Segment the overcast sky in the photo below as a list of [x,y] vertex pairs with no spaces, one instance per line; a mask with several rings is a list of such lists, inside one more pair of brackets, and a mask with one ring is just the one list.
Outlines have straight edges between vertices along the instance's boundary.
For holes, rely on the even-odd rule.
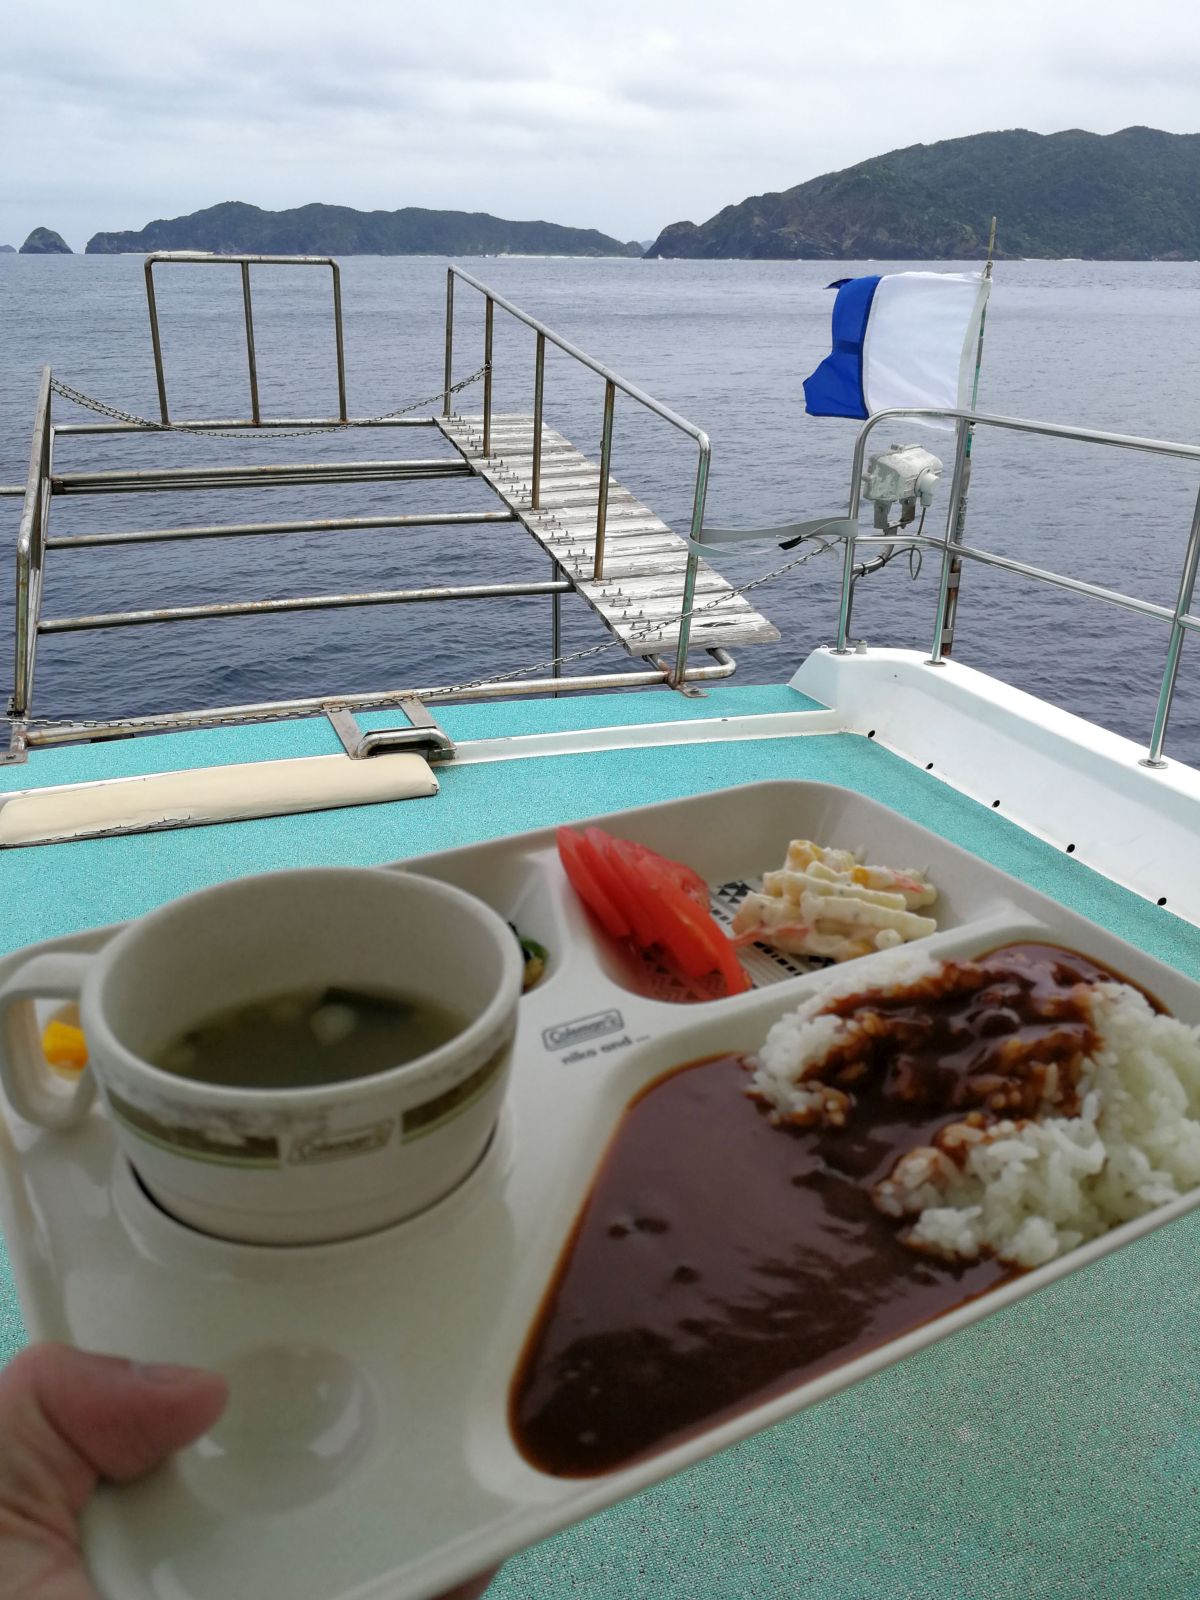
[[782,188],[895,147],[1003,127],[1112,131],[1137,122],[1175,131],[1200,132],[1200,7],[1192,0],[974,0],[602,0],[29,0],[0,0],[0,241],[19,245],[33,225],[54,227],[78,250],[94,231],[130,228],[233,198],[276,209],[315,200],[388,210],[410,203],[597,227],[623,238],[651,238],[669,221],[704,218],[752,193]]

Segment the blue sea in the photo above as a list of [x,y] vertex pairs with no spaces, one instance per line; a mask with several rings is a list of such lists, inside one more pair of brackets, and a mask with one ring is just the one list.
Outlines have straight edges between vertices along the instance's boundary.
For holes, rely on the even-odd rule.
[[[803,414],[801,381],[827,351],[831,279],[890,264],[516,259],[465,261],[464,267],[711,433],[714,450],[708,521],[767,525],[837,510],[845,503],[855,424]],[[38,649],[35,714],[99,716],[459,681],[523,666],[550,654],[550,602],[531,598],[270,616],[49,636]],[[985,410],[1196,442],[1200,420],[1200,268],[1195,264],[1000,262],[989,312],[980,395]],[[341,532],[48,553],[45,616],[317,593],[549,577],[548,559],[516,525]],[[1173,605],[1200,475],[1194,466],[1118,451],[983,432],[977,436],[967,535],[974,545]],[[39,369],[137,414],[157,415],[141,257],[29,257],[0,255],[0,482],[24,480]],[[955,655],[1141,742],[1148,740],[1166,644],[1164,625],[973,564],[964,573]],[[350,412],[380,414],[435,394],[442,382],[445,262],[432,258],[349,258],[342,264]],[[62,498],[54,502],[51,533],[493,506],[482,483],[454,481]],[[159,299],[172,412],[176,418],[249,414],[239,276],[233,267],[169,267],[159,270]],[[265,413],[332,414],[336,401],[328,274],[314,270],[255,271],[256,339]],[[432,428],[251,441],[157,436],[60,440],[57,470],[450,454]],[[741,650],[737,681],[779,681],[835,630],[838,566],[825,556],[757,591],[756,603],[782,630],[780,644]],[[678,529],[686,528],[695,452],[685,439],[618,396],[614,472]],[[871,643],[929,647],[937,563],[913,577],[902,560],[860,585],[854,629]],[[602,382],[552,352],[546,378],[546,421],[595,456],[601,433]],[[497,313],[494,399],[499,411],[532,410],[533,334]],[[1166,750],[1200,765],[1200,641],[1187,640]],[[458,289],[455,373],[465,376],[482,360],[482,302]],[[769,544],[743,547],[720,564],[739,583],[787,559]],[[13,562],[0,566],[0,683],[10,681]],[[564,603],[564,648],[579,649],[603,637],[582,601]],[[951,439],[907,426],[895,431],[949,457]],[[0,499],[0,538],[14,542],[20,501]],[[56,402],[56,420],[87,420],[73,406]],[[459,399],[462,411],[481,410],[478,387]],[[616,650],[596,664],[619,670],[625,658]]]

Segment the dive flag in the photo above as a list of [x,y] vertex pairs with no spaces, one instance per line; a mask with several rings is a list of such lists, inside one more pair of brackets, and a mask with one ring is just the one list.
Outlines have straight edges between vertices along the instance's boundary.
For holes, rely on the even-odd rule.
[[839,280],[828,286],[838,289],[832,312],[832,352],[803,383],[807,413],[865,419],[875,412],[895,408],[965,409],[970,406],[979,330],[991,282],[983,273],[904,272]]

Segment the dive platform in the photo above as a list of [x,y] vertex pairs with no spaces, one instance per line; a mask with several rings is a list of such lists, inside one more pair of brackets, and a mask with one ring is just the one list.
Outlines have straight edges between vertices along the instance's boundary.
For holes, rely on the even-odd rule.
[[[216,256],[198,252],[158,252],[147,257],[144,267],[159,417],[141,416],[81,392],[43,369],[25,484],[0,484],[0,496],[22,502],[17,539],[14,687],[8,707],[9,737],[0,762],[22,762],[30,748],[322,714],[333,719],[347,752],[358,757],[380,747],[345,721],[354,711],[387,706],[403,710],[409,725],[398,727],[389,747],[411,744],[413,712],[420,703],[667,686],[689,696],[736,671],[728,646],[776,641],[779,631],[700,557],[700,545],[711,451],[708,434],[453,265],[447,270],[443,386],[424,398],[376,416],[351,415],[347,402],[340,269],[331,257]],[[536,596],[549,601],[549,640],[543,659],[455,683],[392,684],[348,694],[333,687],[303,698],[85,718],[35,714],[33,687],[38,642],[47,635],[351,608],[473,601],[492,603]],[[434,585],[384,583],[399,567],[395,556],[380,555],[379,581],[368,588],[261,598],[222,594],[201,603],[46,616],[41,609],[46,558],[72,549],[319,534],[518,523],[552,559],[551,576],[467,582],[452,568]],[[211,267],[241,274],[250,415],[182,419],[172,411],[160,331],[154,268]],[[258,382],[251,274],[269,266],[330,272],[337,399],[336,415],[264,416]],[[343,489],[383,483],[396,486],[395,508],[376,503],[370,515],[348,515],[345,502],[331,516],[175,523],[165,527],[103,525],[63,533],[52,512],[63,497],[183,494],[188,508],[197,492],[323,486]],[[695,452],[686,537],[674,531],[611,474],[617,398],[687,439]],[[372,451],[372,459],[310,459],[212,461],[202,443],[360,433],[398,441],[413,428],[439,441],[441,454]],[[602,381],[604,424],[598,462],[543,422],[548,348]],[[151,438],[167,434],[184,439],[205,458],[199,465],[134,466],[78,471],[66,460],[74,437]],[[502,411],[492,401],[497,368],[492,332],[497,311],[535,336],[533,403],[530,414]],[[500,502],[489,508],[415,508],[404,497],[409,482],[453,480],[486,482]],[[455,286],[482,302],[483,344],[479,365],[463,377],[455,372]],[[563,654],[560,601],[578,594],[606,631],[596,644]],[[612,650],[633,659],[568,674],[562,668]],[[482,414],[458,415],[455,397],[479,382]],[[56,414],[55,399],[94,412],[93,421],[65,420]]]
[[[687,543],[609,473],[603,520],[597,514],[602,479],[600,464],[586,457],[566,438],[543,424],[539,452],[535,452],[535,420],[532,415],[498,414],[491,418],[487,452],[483,415],[439,418],[441,431],[551,557],[579,594],[632,657],[678,647],[689,556]],[[780,638],[778,629],[746,601],[702,559],[696,565],[690,639],[695,648],[774,642]]]

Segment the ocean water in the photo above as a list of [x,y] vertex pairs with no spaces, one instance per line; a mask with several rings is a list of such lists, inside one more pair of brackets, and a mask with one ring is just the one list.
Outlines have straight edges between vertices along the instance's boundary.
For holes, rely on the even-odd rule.
[[[803,414],[801,381],[828,349],[829,279],[889,264],[497,259],[462,264],[709,432],[714,449],[708,521],[767,525],[837,510],[845,504],[855,424]],[[464,680],[521,667],[550,653],[549,601],[528,599],[341,610],[47,636],[38,649],[35,714],[96,716]],[[1194,442],[1200,433],[1200,268],[1196,264],[1000,263],[987,323],[980,406],[998,412]],[[309,534],[49,553],[44,599],[46,617],[215,601],[549,576],[547,558],[517,526],[506,525]],[[1200,476],[1188,463],[983,431],[977,436],[967,535],[973,544],[1170,605],[1174,600]],[[91,394],[146,416],[156,412],[141,257],[0,257],[0,482],[24,479],[39,366]],[[1167,641],[1164,624],[970,563],[964,573],[955,655],[1143,743],[1148,740]],[[434,394],[442,383],[444,262],[433,258],[351,258],[342,263],[349,401],[352,414],[379,414]],[[79,497],[55,500],[51,533],[492,506],[486,486],[458,481]],[[233,267],[165,267],[157,279],[170,395],[175,417],[248,414],[239,277]],[[331,414],[336,396],[327,274],[262,268],[255,275],[256,342],[265,413]],[[84,438],[59,441],[58,469],[450,455],[432,428],[295,439]],[[739,650],[738,681],[779,681],[835,630],[838,564],[824,556],[756,591],[756,603],[782,630],[780,644]],[[695,451],[683,437],[618,396],[614,472],[678,529],[686,527]],[[901,559],[859,586],[854,629],[871,643],[928,646],[932,635],[936,562],[914,577]],[[546,378],[546,420],[594,456],[600,445],[602,382],[552,351]],[[500,410],[532,410],[533,334],[497,313],[494,400]],[[1186,640],[1167,751],[1200,766],[1200,642]],[[456,322],[456,374],[468,374],[482,359],[482,301],[460,286]],[[718,564],[738,583],[785,561],[771,543],[742,547]],[[11,681],[12,561],[0,561],[0,685]],[[564,647],[577,650],[603,637],[586,606],[564,602]],[[877,440],[915,439],[949,458],[952,437],[907,425]],[[0,499],[0,539],[14,542],[20,502]],[[620,670],[626,659],[615,650],[586,669]],[[459,398],[462,411],[481,410],[478,387]],[[81,420],[76,408],[56,401],[57,420]],[[948,477],[931,519],[941,528]]]

